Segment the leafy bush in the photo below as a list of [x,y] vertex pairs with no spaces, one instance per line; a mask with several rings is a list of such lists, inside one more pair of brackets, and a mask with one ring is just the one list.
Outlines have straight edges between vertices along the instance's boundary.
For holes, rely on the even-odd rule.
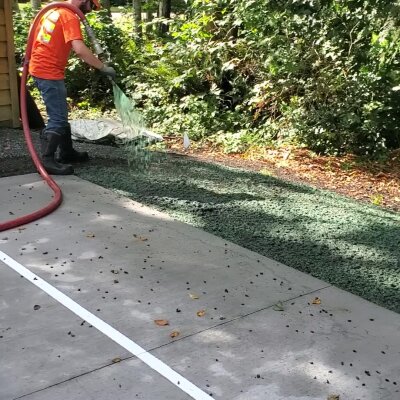
[[[320,153],[335,153],[352,152],[370,155],[400,146],[400,32],[399,23],[400,7],[396,0],[290,0],[286,2],[266,0],[191,0],[185,11],[177,15],[169,26],[169,37],[151,37],[135,43],[132,35],[133,17],[129,14],[112,24],[105,12],[90,15],[90,21],[101,41],[109,50],[120,74],[120,82],[136,102],[154,128],[165,134],[181,135],[185,131],[194,139],[209,138],[222,144],[227,151],[242,151],[253,145],[277,144],[288,141],[307,146]],[[109,88],[107,82],[93,75],[83,63],[73,60],[67,73],[73,95],[86,97],[90,104],[106,99]]]
[[[251,0],[194,1],[186,14],[175,19],[170,28],[171,40],[148,43],[142,48],[144,65],[138,74],[127,71],[126,83],[145,110],[150,121],[162,125],[161,116],[165,119],[165,130],[172,126],[175,133],[187,131],[195,138],[210,136],[224,138],[227,150],[242,149],[255,143],[262,144],[289,141],[306,145],[321,153],[355,152],[362,154],[371,154],[400,146],[400,91],[392,90],[399,85],[399,44],[398,7],[395,1],[321,1],[299,0],[285,3],[267,0]],[[146,92],[152,87],[160,94],[149,99]]]

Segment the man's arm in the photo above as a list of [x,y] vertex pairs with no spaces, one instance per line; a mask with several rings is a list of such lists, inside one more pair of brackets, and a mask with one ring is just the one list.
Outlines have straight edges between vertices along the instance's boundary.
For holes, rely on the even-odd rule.
[[103,68],[104,66],[103,62],[100,61],[85,44],[82,40],[72,40],[71,42],[72,48],[79,58],[89,65],[99,70]]

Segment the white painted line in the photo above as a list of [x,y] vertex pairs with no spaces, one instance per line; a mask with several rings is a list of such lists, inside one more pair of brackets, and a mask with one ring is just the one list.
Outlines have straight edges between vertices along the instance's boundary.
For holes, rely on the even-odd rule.
[[210,400],[210,395],[204,392],[185,378],[161,361],[149,353],[130,339],[90,312],[38,276],[0,250],[0,257],[3,262],[19,274],[23,276],[29,281],[41,289],[64,306],[124,348],[141,360],[151,368],[156,371],[180,389],[196,400]]

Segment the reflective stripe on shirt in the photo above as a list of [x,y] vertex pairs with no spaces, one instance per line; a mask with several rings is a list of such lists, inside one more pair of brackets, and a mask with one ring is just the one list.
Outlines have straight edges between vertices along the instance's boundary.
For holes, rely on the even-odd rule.
[[51,34],[53,33],[55,26],[55,25],[60,17],[60,13],[58,11],[54,10],[50,10],[42,19],[42,26],[39,32],[38,37],[38,41],[39,41],[46,44],[50,42],[51,38]]

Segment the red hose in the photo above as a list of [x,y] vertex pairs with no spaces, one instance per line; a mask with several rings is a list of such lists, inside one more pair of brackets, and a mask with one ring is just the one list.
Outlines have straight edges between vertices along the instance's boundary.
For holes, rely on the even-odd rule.
[[30,28],[26,50],[21,81],[20,96],[20,101],[21,119],[26,143],[30,154],[38,172],[54,192],[53,200],[46,206],[34,212],[21,217],[0,223],[0,232],[23,225],[41,218],[49,214],[59,207],[62,201],[62,193],[60,188],[54,180],[52,179],[44,168],[38,156],[33,144],[30,131],[27,113],[26,96],[26,85],[28,74],[28,67],[32,51],[32,47],[34,39],[33,35],[42,16],[49,10],[53,8],[67,8],[73,11],[83,21],[87,20],[84,14],[76,7],[68,3],[53,3],[44,7],[36,16]]

